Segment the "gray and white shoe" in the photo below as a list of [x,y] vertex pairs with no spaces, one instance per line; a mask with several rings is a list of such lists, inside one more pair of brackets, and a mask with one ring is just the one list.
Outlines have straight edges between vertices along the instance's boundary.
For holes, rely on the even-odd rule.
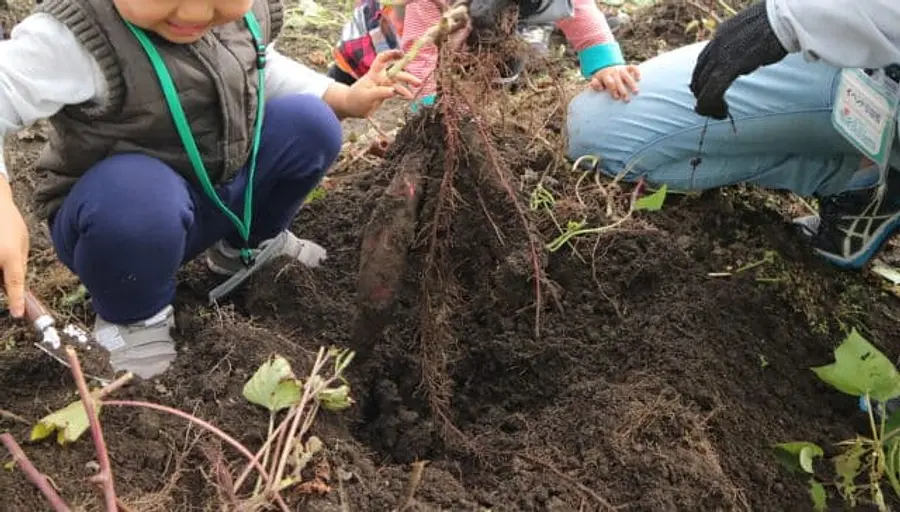
[[273,260],[279,257],[287,256],[308,267],[314,268],[322,264],[327,258],[327,252],[325,248],[309,240],[299,238],[286,229],[273,238],[261,242],[257,248],[251,251],[252,262],[250,266],[245,265],[240,256],[240,251],[223,241],[218,242],[206,252],[206,262],[211,271],[219,275],[228,276],[229,279],[211,291],[209,295],[210,302],[214,303],[231,292],[255,272]]
[[96,342],[110,353],[109,363],[114,371],[129,371],[142,378],[149,379],[165,372],[174,360],[176,356],[175,344],[171,335],[171,330],[174,326],[174,310],[171,304],[147,320],[127,325],[121,325],[108,322],[97,316],[94,327],[94,335]]
[[[279,235],[263,242],[251,253],[255,262],[253,266],[261,266],[280,256],[290,256],[306,266],[311,267],[318,267],[327,257],[327,252],[325,248],[309,240],[299,238],[289,231],[282,231]],[[210,271],[223,276],[231,276],[243,270],[245,266],[241,259],[239,250],[232,247],[225,241],[219,241],[206,252],[206,261]]]

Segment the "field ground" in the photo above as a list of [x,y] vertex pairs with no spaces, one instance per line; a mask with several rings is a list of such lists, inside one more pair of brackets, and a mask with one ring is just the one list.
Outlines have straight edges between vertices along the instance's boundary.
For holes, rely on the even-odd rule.
[[[555,252],[542,251],[533,263],[533,248],[560,235],[555,223],[586,218],[589,227],[612,221],[593,179],[583,183],[560,156],[565,96],[582,85],[553,86],[553,79],[575,67],[570,52],[532,74],[533,82],[504,103],[504,114],[482,124],[440,116],[408,118],[402,105],[389,105],[377,116],[380,127],[390,131],[407,121],[385,160],[362,154],[372,130],[365,122],[346,123],[347,148],[320,196],[296,220],[295,231],[330,249],[326,266],[312,271],[295,265],[262,273],[218,310],[205,306],[206,293],[216,281],[199,261],[189,264],[182,273],[177,306],[179,357],[171,371],[154,382],[133,382],[115,397],[149,400],[181,409],[211,422],[255,450],[266,439],[267,413],[240,396],[244,383],[271,353],[283,355],[303,375],[319,346],[349,346],[359,303],[357,287],[364,229],[383,191],[397,171],[422,175],[424,195],[414,235],[396,296],[397,306],[368,359],[352,363],[348,375],[356,405],[340,413],[321,412],[312,430],[325,444],[312,466],[331,491],[323,495],[287,489],[285,499],[313,511],[479,510],[803,510],[811,507],[805,481],[785,471],[771,454],[774,443],[807,439],[827,447],[868,427],[854,400],[822,384],[807,368],[831,362],[833,349],[853,326],[893,358],[896,354],[900,305],[872,274],[840,272],[811,256],[786,221],[804,209],[795,198],[742,187],[668,199],[662,211],[642,212],[606,235],[580,237]],[[176,418],[154,412],[108,407],[101,413],[119,495],[135,510],[219,510],[220,503],[210,470],[217,455],[239,464],[241,457]],[[0,319],[0,407],[32,422],[77,398],[69,371],[33,348],[34,335],[21,324]],[[30,427],[3,417],[0,427],[18,439],[35,465],[50,476],[64,498],[85,510],[101,510],[97,492],[88,483],[96,457],[88,435],[65,449],[51,441],[28,443]],[[643,59],[693,40],[684,27],[718,9],[716,1],[668,2],[631,13],[631,25],[619,35],[630,59]],[[89,304],[78,295],[78,282],[55,258],[41,227],[33,223],[32,284],[66,320],[92,322]],[[293,56],[324,70],[328,47],[341,23],[326,10],[321,16],[299,16],[284,45]],[[7,155],[19,196],[26,197],[31,187],[27,170],[43,140],[41,125],[8,140]],[[0,471],[4,511],[42,510],[42,498],[17,470]],[[551,211],[528,208],[528,197],[540,177],[556,201]],[[410,501],[407,488],[415,461],[428,461]],[[535,275],[542,286],[540,337],[535,337]],[[13,20],[24,7],[11,1]]]

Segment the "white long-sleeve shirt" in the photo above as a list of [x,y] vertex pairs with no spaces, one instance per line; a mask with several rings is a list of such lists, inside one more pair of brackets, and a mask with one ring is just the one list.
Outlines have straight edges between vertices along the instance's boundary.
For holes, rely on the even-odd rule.
[[[39,120],[51,117],[67,105],[75,105],[91,100],[102,102],[108,95],[107,83],[97,61],[78,41],[68,28],[49,14],[39,13],[30,15],[12,29],[9,40],[0,41],[0,175],[9,179],[3,152],[3,137],[22,129]],[[281,54],[270,44],[267,55],[265,94],[267,98],[274,98],[287,93],[307,93],[321,97],[331,84],[333,80]]]
[[783,46],[790,52],[801,52],[808,60],[820,60],[836,67],[849,68],[878,68],[900,62],[900,0],[767,0],[767,9],[769,21]]

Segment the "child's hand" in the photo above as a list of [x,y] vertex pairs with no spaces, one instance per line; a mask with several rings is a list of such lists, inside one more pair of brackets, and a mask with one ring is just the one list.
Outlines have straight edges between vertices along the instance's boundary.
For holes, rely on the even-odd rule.
[[406,86],[420,86],[422,82],[409,73],[401,71],[392,78],[387,77],[387,69],[392,63],[402,57],[403,53],[399,50],[391,50],[379,54],[373,62],[368,72],[353,84],[347,92],[345,100],[345,111],[348,116],[364,118],[375,112],[385,100],[399,95],[409,100],[413,99],[414,95]]
[[602,69],[596,72],[591,79],[590,86],[597,91],[608,91],[614,99],[628,102],[630,99],[629,90],[637,95],[639,89],[637,83],[640,79],[640,72],[638,67],[633,65],[621,65],[619,66],[613,66]]
[[29,236],[26,224],[20,212],[14,203],[9,185],[4,177],[0,177],[0,223],[3,227],[0,231],[0,274],[2,274],[3,288],[6,294],[8,308],[13,317],[18,318],[25,313],[25,285],[29,247]]

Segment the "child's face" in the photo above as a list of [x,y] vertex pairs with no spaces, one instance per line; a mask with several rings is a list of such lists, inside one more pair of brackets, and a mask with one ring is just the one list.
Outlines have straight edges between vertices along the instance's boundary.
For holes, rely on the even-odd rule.
[[250,10],[253,0],[112,0],[124,19],[139,27],[156,33],[172,43],[187,44],[197,41],[213,27],[238,20]]

